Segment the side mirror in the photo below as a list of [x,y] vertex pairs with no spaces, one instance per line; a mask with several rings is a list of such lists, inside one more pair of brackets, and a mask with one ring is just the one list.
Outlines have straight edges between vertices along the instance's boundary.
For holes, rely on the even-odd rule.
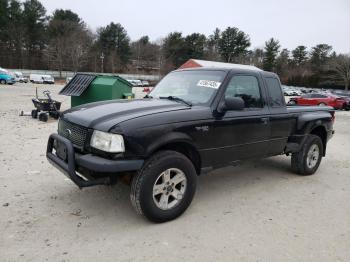
[[218,111],[220,113],[224,113],[225,111],[238,110],[243,110],[245,106],[244,101],[241,97],[227,97],[219,104]]

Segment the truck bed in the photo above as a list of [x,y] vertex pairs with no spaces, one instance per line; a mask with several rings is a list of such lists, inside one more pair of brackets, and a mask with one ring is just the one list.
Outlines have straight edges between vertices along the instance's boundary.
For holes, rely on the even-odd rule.
[[331,107],[327,106],[300,106],[294,105],[296,106],[287,106],[287,112],[292,113],[308,112],[323,111],[333,111],[335,110]]

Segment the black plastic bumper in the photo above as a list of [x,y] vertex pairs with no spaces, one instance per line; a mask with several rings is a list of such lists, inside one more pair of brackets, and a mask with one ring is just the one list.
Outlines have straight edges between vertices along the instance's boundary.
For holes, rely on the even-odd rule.
[[[138,170],[142,167],[144,160],[110,160],[89,154],[85,155],[79,155],[75,153],[73,145],[69,140],[57,134],[51,134],[48,141],[46,154],[48,161],[60,170],[65,175],[73,181],[79,188],[110,183],[109,182],[109,177],[105,177],[88,179],[85,177],[81,176],[76,173],[76,168],[81,167],[89,171],[100,173],[111,173],[111,175],[115,175],[119,172],[134,171]],[[53,152],[55,140],[61,145],[63,144],[64,146],[65,159],[60,158],[57,154]]]

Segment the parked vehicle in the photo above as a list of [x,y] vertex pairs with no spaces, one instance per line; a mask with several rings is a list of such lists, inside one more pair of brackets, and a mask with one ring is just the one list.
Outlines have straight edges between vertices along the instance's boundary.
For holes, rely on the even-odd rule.
[[55,83],[54,78],[50,75],[44,75],[34,74],[30,74],[30,82],[38,84],[53,84]]
[[289,105],[294,105],[315,106],[330,106],[334,108],[335,109],[347,109],[349,105],[349,103],[344,98],[328,93],[322,93],[324,94],[316,93],[312,93],[310,94],[305,94],[299,97],[291,98],[289,102]]
[[303,93],[301,91],[296,89],[292,89],[291,92],[292,92],[292,96],[299,96]]
[[311,175],[315,173],[326,153],[327,142],[333,135],[334,110],[329,107],[286,107],[278,75],[260,70],[214,68],[195,68],[175,71],[164,77],[145,99],[117,100],[82,105],[66,111],[61,115],[58,125],[58,134],[50,134],[46,155],[48,160],[57,167],[80,188],[97,185],[114,183],[118,180],[131,180],[131,201],[136,211],[154,222],[162,222],[174,219],[182,214],[190,205],[196,190],[197,176],[211,170],[236,163],[243,160],[261,158],[283,154],[291,155],[291,165],[293,170],[300,175]]
[[334,90],[330,92],[333,94],[341,97],[346,97],[350,98],[350,91],[338,90]]
[[53,77],[50,75],[44,75],[42,76],[43,78],[43,83],[46,84],[54,84],[55,82],[54,77]]
[[67,84],[74,78],[72,77],[67,77],[66,80],[66,84]]
[[36,74],[30,74],[29,79],[31,83],[42,84],[44,83],[42,75]]
[[16,82],[14,77],[6,70],[0,70],[0,84],[7,84],[11,85],[15,83]]
[[143,85],[141,80],[131,79],[125,79],[135,87],[142,87]]
[[350,91],[338,90],[333,91],[335,92],[331,92],[334,94],[341,97],[345,100],[346,100],[346,104],[347,103],[345,108],[343,109],[347,110],[350,110]]
[[142,86],[147,87],[151,86],[150,85],[150,83],[148,81],[144,80],[140,81],[142,82]]
[[24,77],[22,72],[17,72],[17,71],[13,73],[14,75],[14,76],[16,82],[24,83],[28,83],[28,81],[29,81],[27,77]]
[[299,90],[294,87],[287,86],[283,86],[282,88],[283,92],[284,95],[287,96],[300,96],[302,94],[302,90],[301,89]]
[[283,93],[285,96],[294,96],[295,94],[295,92],[293,90],[285,89],[284,88]]

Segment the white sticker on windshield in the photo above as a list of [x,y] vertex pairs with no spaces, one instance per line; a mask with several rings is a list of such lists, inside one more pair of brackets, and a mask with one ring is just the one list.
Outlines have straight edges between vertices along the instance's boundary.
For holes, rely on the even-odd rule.
[[214,81],[210,80],[199,80],[197,84],[197,86],[206,87],[217,89],[218,89],[221,83],[221,82]]

